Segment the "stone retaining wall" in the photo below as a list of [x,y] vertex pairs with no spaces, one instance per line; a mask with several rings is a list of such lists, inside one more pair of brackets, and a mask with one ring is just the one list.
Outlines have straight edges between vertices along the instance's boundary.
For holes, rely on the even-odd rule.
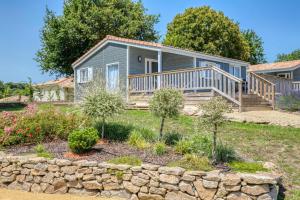
[[231,173],[225,174],[218,171],[207,172],[197,171],[188,171],[178,167],[173,168],[149,164],[142,164],[142,166],[118,165],[106,163],[98,163],[94,161],[76,161],[72,162],[68,160],[58,159],[49,160],[42,158],[31,158],[10,156],[0,157],[0,186],[10,189],[16,189],[40,193],[66,193],[84,195],[92,195],[115,196],[133,200],[162,200],[160,199],[175,200],[248,200],[254,199],[261,200],[268,200],[277,199],[277,186],[279,178],[269,174],[235,174]]

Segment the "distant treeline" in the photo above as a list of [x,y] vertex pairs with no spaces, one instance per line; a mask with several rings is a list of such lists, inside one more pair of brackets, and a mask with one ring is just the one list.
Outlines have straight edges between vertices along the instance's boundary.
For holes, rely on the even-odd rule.
[[33,93],[32,82],[30,77],[28,82],[17,82],[19,83],[10,82],[4,83],[4,82],[0,80],[0,98],[4,98],[12,96],[17,96],[15,95],[22,96],[29,96],[31,97]]

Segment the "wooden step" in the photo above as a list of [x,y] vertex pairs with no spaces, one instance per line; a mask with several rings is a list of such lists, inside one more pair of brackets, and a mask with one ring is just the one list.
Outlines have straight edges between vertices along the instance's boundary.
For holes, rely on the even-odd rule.
[[268,110],[272,110],[272,107],[270,106],[246,106],[248,107],[244,107],[243,106],[242,111],[248,112],[246,111],[261,111]]

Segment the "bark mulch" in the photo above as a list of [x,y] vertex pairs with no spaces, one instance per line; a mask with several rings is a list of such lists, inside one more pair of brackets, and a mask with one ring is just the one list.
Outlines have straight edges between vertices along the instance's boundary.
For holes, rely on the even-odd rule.
[[[90,160],[101,162],[109,160],[115,157],[123,156],[127,156],[131,155],[139,158],[145,163],[149,163],[161,165],[167,165],[169,162],[181,159],[182,157],[181,155],[177,154],[170,148],[169,148],[167,153],[161,156],[158,156],[152,153],[152,148],[141,150],[132,147],[125,143],[116,142],[112,142],[107,144],[96,144],[94,148],[88,154],[78,155],[70,153],[67,142],[60,140],[55,141],[43,143],[44,147],[56,158],[75,160],[81,159]],[[15,145],[17,146],[12,146],[6,149],[6,153],[16,155],[33,154],[35,153],[34,149],[35,145]]]

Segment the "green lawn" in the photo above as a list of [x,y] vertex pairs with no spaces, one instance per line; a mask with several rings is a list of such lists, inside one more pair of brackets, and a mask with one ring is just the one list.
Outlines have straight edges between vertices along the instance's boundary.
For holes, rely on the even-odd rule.
[[[219,135],[223,143],[233,146],[240,156],[248,160],[265,161],[270,161],[276,164],[284,174],[285,178],[285,185],[293,186],[293,188],[300,188],[300,129],[298,128],[276,126],[274,125],[266,125],[250,123],[228,122],[221,130]],[[151,113],[147,111],[129,110],[111,120],[112,121],[133,124],[138,127],[148,128],[158,132],[160,122],[158,118],[154,117]],[[175,131],[186,135],[205,132],[196,126],[196,118],[188,116],[181,116],[176,119],[166,120],[165,131]],[[299,192],[295,192],[296,199],[299,195]]]

